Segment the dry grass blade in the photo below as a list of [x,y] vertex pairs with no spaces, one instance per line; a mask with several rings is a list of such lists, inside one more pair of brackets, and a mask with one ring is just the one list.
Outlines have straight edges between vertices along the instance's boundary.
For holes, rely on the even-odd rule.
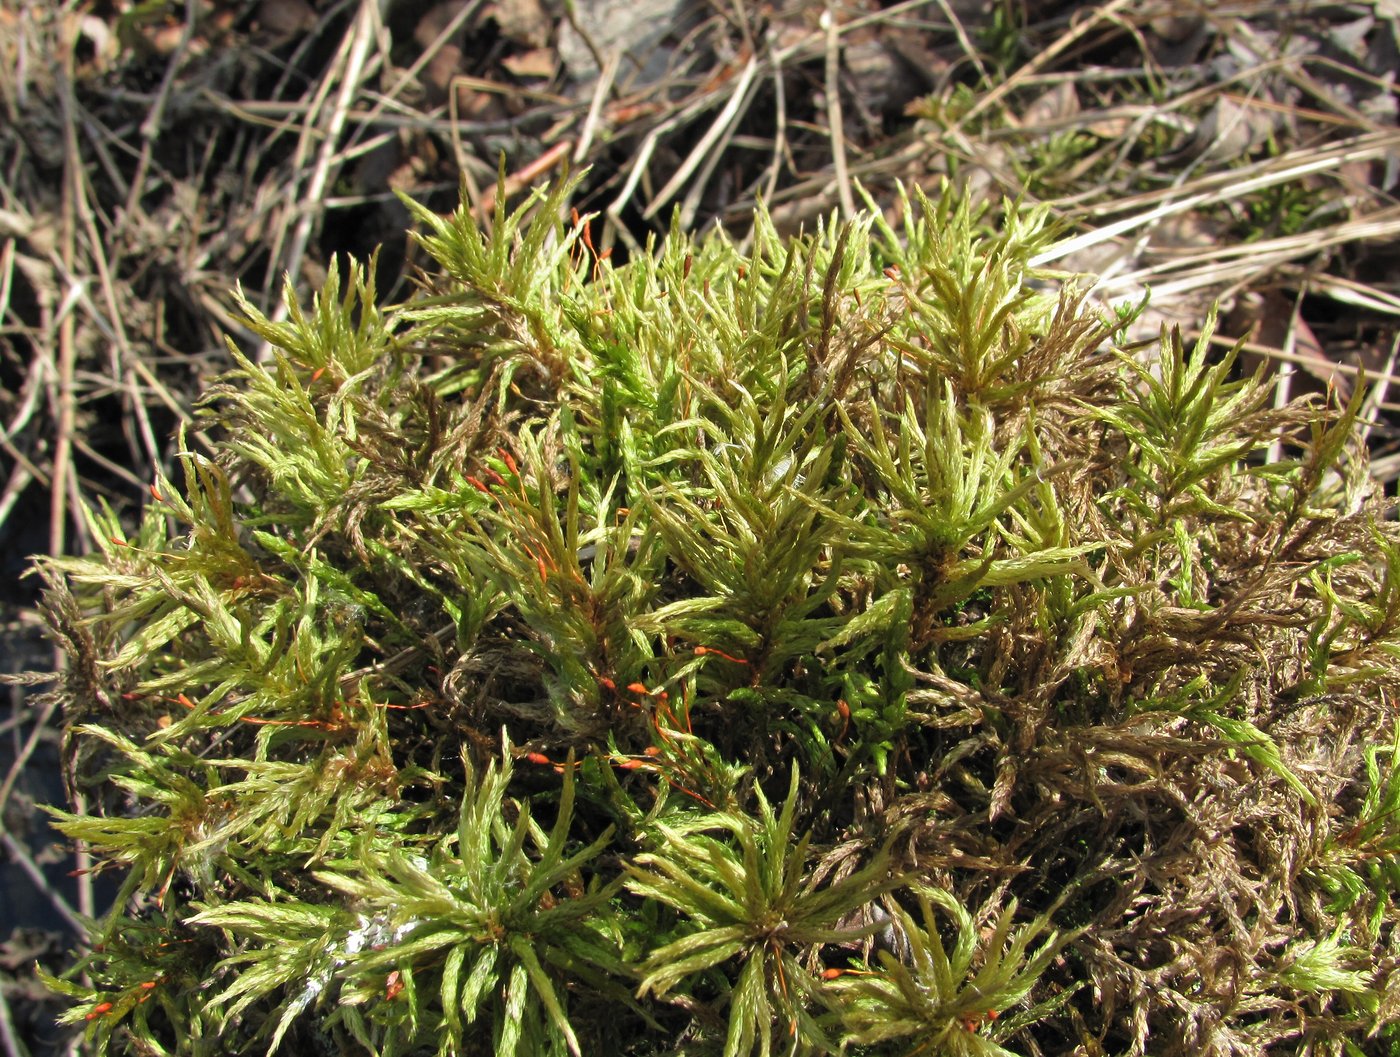
[[1346,222],[1304,234],[1257,241],[1240,246],[1221,247],[1194,255],[1177,256],[1141,269],[1105,279],[1095,286],[1102,296],[1113,297],[1138,294],[1144,287],[1151,287],[1155,298],[1170,300],[1181,293],[1203,288],[1222,290],[1235,286],[1257,284],[1286,264],[1315,254],[1322,250],[1356,242],[1391,240],[1400,235],[1400,210],[1391,210],[1388,215],[1374,215],[1360,221]]
[[[302,203],[291,231],[290,241],[284,252],[279,242],[274,243],[273,259],[282,264],[280,271],[296,281],[300,278],[302,261],[314,227],[320,221],[326,192],[344,159],[340,143],[352,107],[373,70],[370,60],[371,50],[379,44],[382,29],[379,3],[375,0],[360,0],[342,51],[340,62],[321,83],[320,91],[308,109],[297,155],[303,158],[313,143],[319,144],[310,173],[301,192],[293,191],[288,201]],[[265,343],[258,351],[258,360],[265,360],[272,352]],[[328,108],[324,107],[325,97],[334,85],[335,95]],[[286,307],[279,304],[276,312],[284,312]],[[275,313],[274,319],[285,318]]]
[[830,134],[835,179],[843,218],[850,219],[855,215],[855,200],[847,168],[847,153],[841,97],[840,74],[840,50],[836,15],[829,4],[822,16],[822,25],[826,32],[825,84],[826,88],[826,105]]
[[1101,22],[1111,22],[1117,18],[1119,13],[1131,6],[1131,0],[1113,0],[1106,4],[1093,7],[1084,17],[1077,19],[1077,23],[1013,74],[996,85],[976,102],[962,118],[962,124],[966,125],[985,112],[997,106],[1026,80],[1030,78],[1079,41]]
[[[1143,212],[1125,217],[1058,243],[1037,256],[1033,263],[1042,266],[1152,224],[1167,217],[1232,200],[1255,191],[1295,181],[1303,177],[1338,169],[1347,164],[1383,158],[1400,147],[1400,132],[1389,131],[1357,137],[1342,146],[1313,149],[1279,157],[1244,170],[1203,176],[1172,190],[1114,203],[1110,210],[1116,214],[1165,197],[1165,202]],[[1365,237],[1370,234],[1363,229],[1352,237]]]
[[734,124],[742,115],[751,98],[750,92],[759,68],[756,56],[750,56],[727,89],[728,99],[721,111],[694,148],[667,182],[652,198],[641,213],[647,220],[657,215],[676,195],[698,167],[707,162],[726,137],[731,135]]

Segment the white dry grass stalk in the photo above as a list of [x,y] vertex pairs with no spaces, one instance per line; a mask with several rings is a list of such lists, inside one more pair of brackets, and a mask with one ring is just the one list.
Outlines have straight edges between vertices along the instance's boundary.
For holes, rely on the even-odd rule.
[[652,219],[670,202],[695,172],[697,168],[714,154],[722,152],[722,141],[732,134],[734,125],[751,99],[750,92],[759,68],[757,58],[751,55],[741,69],[729,94],[728,100],[718,116],[672,176],[655,195],[642,212],[643,219]]
[[[281,229],[274,247],[273,261],[284,261],[283,271],[295,280],[299,276],[304,255],[314,227],[323,215],[323,202],[328,186],[346,159],[339,146],[351,107],[359,96],[367,78],[376,67],[370,63],[370,50],[379,40],[383,31],[378,0],[360,0],[346,50],[321,81],[315,103],[309,108],[298,149],[301,158],[313,142],[319,142],[314,165],[304,191],[289,200],[302,202],[284,258],[281,252]],[[338,86],[334,101],[324,114],[322,127],[317,127],[316,118],[322,115],[322,106],[331,89]],[[271,347],[264,341],[258,349],[257,360],[264,363],[271,355]],[[285,319],[286,305],[279,300],[273,310],[273,318],[279,322]],[[301,167],[294,164],[293,173]]]
[[825,78],[826,106],[835,178],[843,218],[852,219],[856,212],[855,200],[847,165],[846,144],[840,86],[840,44],[836,14],[830,2],[822,16],[822,25],[826,35]]
[[[1389,153],[1400,149],[1400,132],[1392,131],[1362,135],[1332,147],[1297,151],[1241,169],[1211,173],[1179,188],[1140,197],[1108,207],[1115,214],[1157,198],[1166,198],[1165,202],[1143,212],[1130,215],[1062,241],[1034,258],[1031,264],[1041,267],[1168,217],[1239,199],[1256,191],[1296,181],[1308,176],[1339,169],[1346,164],[1383,158]],[[1353,237],[1373,237],[1384,232],[1357,231]]]
[[1200,289],[1216,289],[1250,283],[1288,263],[1312,256],[1325,249],[1358,242],[1388,240],[1400,237],[1400,210],[1391,210],[1384,216],[1375,216],[1358,221],[1344,222],[1306,233],[1234,245],[1221,245],[1187,256],[1177,257],[1107,279],[1095,286],[1102,295],[1111,297],[1133,294],[1150,285],[1155,299],[1168,298]]

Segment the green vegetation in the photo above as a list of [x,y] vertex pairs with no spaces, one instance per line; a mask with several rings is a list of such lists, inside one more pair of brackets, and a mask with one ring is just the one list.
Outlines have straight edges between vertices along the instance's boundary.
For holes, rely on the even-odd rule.
[[903,200],[901,231],[874,213],[786,242],[760,214],[751,251],[677,234],[621,267],[594,256],[586,219],[567,224],[567,183],[480,228],[466,209],[446,218],[413,206],[430,266],[418,297],[381,310],[365,266],[332,275],[311,310],[277,324],[244,307],[272,354],[266,368],[246,359],[204,403],[219,456],[184,455],[184,483],[160,480],[138,533],[94,513],[99,557],[46,559],[48,620],[73,660],[61,683],[73,780],[96,809],[57,824],[125,874],[120,900],[61,989],[101,1047],[137,1054],[303,1053],[593,1055],[1184,1053],[1359,1052],[1396,1013],[1398,731],[1391,697],[1400,668],[1400,537],[1354,443],[1355,410],[1302,400],[1274,409],[1269,385],[1169,333],[1151,348],[1115,348],[1122,322],[1028,263],[1049,244],[1043,213],[1010,208],[993,230],[955,194]]

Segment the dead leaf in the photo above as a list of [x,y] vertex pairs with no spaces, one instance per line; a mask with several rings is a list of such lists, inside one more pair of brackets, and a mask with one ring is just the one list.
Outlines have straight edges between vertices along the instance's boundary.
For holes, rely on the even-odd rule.
[[1246,157],[1258,148],[1268,143],[1282,121],[1281,113],[1261,106],[1242,105],[1227,95],[1221,95],[1201,120],[1194,134],[1190,151],[1201,160],[1222,161]]
[[1042,126],[1057,125],[1077,115],[1080,111],[1079,99],[1074,86],[1070,81],[1064,81],[1042,94],[1026,106],[1024,112],[1016,117],[1021,127],[1036,128]]
[[[1295,319],[1293,300],[1277,290],[1267,290],[1261,294],[1241,298],[1232,325],[1237,331],[1251,330],[1251,341],[1270,348],[1287,349],[1291,329],[1293,361],[1296,367],[1319,381],[1324,386],[1333,386],[1344,400],[1351,391],[1351,382],[1347,375],[1337,371],[1335,362],[1327,356],[1314,332],[1301,314]],[[1241,318],[1241,313],[1247,313],[1251,318]]]
[[494,17],[503,36],[514,43],[523,44],[533,48],[544,48],[550,41],[554,21],[544,9],[539,0],[499,0],[488,5],[485,11],[486,17]]
[[1163,251],[1192,251],[1220,245],[1227,235],[1227,225],[1223,220],[1200,212],[1187,212],[1162,218],[1154,227],[1152,242],[1157,249]]
[[476,121],[490,121],[503,119],[509,116],[500,93],[481,91],[471,83],[460,82],[456,83],[456,103],[458,116]]
[[306,0],[261,0],[258,10],[257,21],[259,27],[276,40],[285,40],[314,28],[317,22],[316,12]]
[[424,12],[414,27],[413,38],[420,47],[429,48],[439,43],[441,37],[448,32],[466,4],[466,0],[445,0],[434,5]]
[[444,45],[437,50],[422,71],[421,78],[430,102],[439,103],[447,98],[453,79],[461,71],[463,50],[458,44],[449,43]]
[[1085,123],[1081,127],[1087,132],[1102,139],[1109,140],[1117,140],[1130,133],[1137,119],[1128,116],[1102,117]]
[[624,91],[636,89],[665,77],[671,52],[663,43],[668,36],[680,37],[694,20],[693,5],[687,0],[591,0],[575,5],[574,20],[560,23],[558,46],[562,61],[575,81],[589,82],[600,74],[593,52],[605,57],[615,53],[622,59],[617,82]]
[[521,54],[504,57],[501,61],[502,66],[515,77],[525,80],[533,79],[552,80],[558,71],[558,57],[554,49],[545,47],[532,49]]
[[146,43],[151,52],[162,57],[167,57],[173,54],[180,46],[185,37],[185,26],[174,22],[170,22],[148,28],[145,38]]
[[1205,19],[1198,14],[1173,14],[1150,19],[1149,25],[1150,31],[1167,44],[1181,44],[1199,32],[1205,26]]

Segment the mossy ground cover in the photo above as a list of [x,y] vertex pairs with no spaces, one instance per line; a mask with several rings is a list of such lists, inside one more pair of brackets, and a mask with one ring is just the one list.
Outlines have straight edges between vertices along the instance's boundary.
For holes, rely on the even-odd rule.
[[[552,843],[566,772],[576,781],[562,862],[616,827],[605,848],[578,866],[623,908],[648,900],[671,907],[645,940],[590,948],[621,990],[582,991],[543,945],[536,952],[585,1048],[599,994],[627,996],[660,1026],[618,1021],[641,1049],[723,1048],[734,988],[779,976],[769,1000],[776,1046],[822,1032],[833,1047],[887,1022],[905,1033],[891,1052],[960,1046],[894,1008],[895,990],[915,1005],[931,973],[966,980],[991,945],[1019,952],[1000,987],[1045,979],[996,1020],[970,1013],[959,1025],[1020,1052],[1390,1052],[1390,1040],[1334,1021],[1390,1017],[1393,944],[1379,910],[1393,866],[1387,678],[1391,515],[1379,493],[1400,474],[1394,415],[1396,23],[1386,3],[534,3],[531,0],[0,1],[0,1054],[68,1052],[152,1012],[160,988],[81,976],[76,1000],[36,979],[36,965],[57,975],[115,904],[136,950],[129,979],[149,953],[194,947],[158,914],[241,899],[215,865],[200,814],[147,798],[179,772],[195,789],[276,791],[253,828],[324,836],[379,802],[361,784],[425,812],[405,836],[428,844],[470,800],[479,817],[528,809],[536,828],[515,851],[444,849],[492,900],[525,898],[509,878]],[[66,625],[78,647],[65,659],[43,637],[30,554],[91,556],[141,538],[145,505],[167,520],[138,550],[177,549],[198,523],[251,556],[257,570],[211,580],[232,619],[220,632],[239,665],[268,667],[262,697],[201,744],[189,728],[165,741],[189,705],[208,711],[195,725],[244,706],[248,689],[173,674],[199,634],[186,595],[148,612]],[[537,306],[468,355],[409,301],[414,267],[448,300],[466,295],[405,230],[424,227],[392,191],[450,213],[460,192],[484,230],[569,160],[590,168],[570,203],[594,215],[570,280],[541,279],[554,308]],[[867,870],[866,894],[833,928],[847,935],[868,920],[874,936],[812,939],[841,889],[792,942],[735,951],[725,912],[702,921],[667,898],[659,843],[694,864],[716,840],[741,858],[808,837],[795,867],[817,889]],[[897,184],[939,199],[937,229],[962,209],[980,213],[981,250],[955,224],[913,259],[976,262],[1002,243],[1004,199],[1049,211],[1058,235],[955,315],[974,270],[942,270],[910,299],[897,275],[906,211]],[[1332,516],[1337,536],[1281,550],[1261,510],[1283,501],[1247,489],[1237,518],[1186,504],[1202,496],[1234,510],[1236,492],[1192,484],[1198,472],[1254,487],[1328,430],[1315,496],[1278,531]],[[190,986],[239,1026],[199,1021],[263,1049],[292,993],[229,990],[240,962],[196,979],[195,971],[257,945],[232,930],[191,963]],[[775,232],[812,238],[795,249],[816,350],[752,307],[726,322],[725,305],[760,296],[725,275],[760,260],[787,262]],[[134,878],[57,832],[37,804],[60,802],[105,833],[157,832],[176,808],[190,839],[151,836],[156,878]],[[588,595],[567,594],[600,575],[601,614],[662,612],[602,633],[630,684],[585,663],[556,671],[552,643],[576,641]],[[1092,274],[1084,378],[1043,341],[1059,294],[1049,266]],[[450,508],[391,509],[408,479],[455,489],[466,474],[489,488],[480,511],[461,508],[498,548],[468,562]],[[1034,660],[1027,635],[1058,643],[1065,626],[1011,620],[1048,582],[1129,594],[1085,603],[1083,636]],[[306,405],[252,417],[231,396],[210,417],[191,413],[220,374],[235,390],[283,389],[245,362],[290,362]],[[167,769],[172,744],[192,761],[133,791],[104,787],[109,749],[73,732],[97,720]],[[1223,388],[1224,409],[1158,391],[1106,354],[1114,344],[1156,380],[1161,320],[1195,365],[1174,383]],[[619,293],[617,274],[636,278],[649,237],[724,228],[734,257],[690,246],[653,285]],[[704,339],[692,364],[681,324],[663,313],[631,332],[605,330],[697,277],[732,300],[682,301]],[[545,566],[567,548],[539,526],[548,488],[563,532],[572,482],[610,497],[617,536],[601,537],[604,501],[581,497],[577,571]],[[338,302],[356,287],[345,328],[362,322],[357,296],[374,302],[369,329],[309,338],[283,303]],[[327,880],[323,899],[355,908],[344,946],[387,941],[369,906],[387,897]],[[327,976],[290,1021],[282,1052],[328,1037],[316,1026],[343,995]],[[733,811],[656,758],[713,747]],[[667,394],[649,372],[582,339],[644,346],[697,381]],[[764,611],[805,632],[750,685]],[[312,496],[312,528],[271,496],[258,468],[296,455],[278,494]],[[1121,728],[1105,745],[1063,738],[1053,767],[1025,730]],[[659,972],[689,927],[706,985]],[[306,688],[306,657],[343,647],[340,683]],[[733,351],[777,340],[793,378],[780,401],[776,368]],[[1044,717],[1017,718],[999,699],[1054,684]],[[304,766],[316,745],[341,746],[311,781],[301,770],[229,766],[228,759]],[[739,574],[734,563],[790,531],[807,543]],[[1257,796],[1297,780],[1308,828]],[[624,823],[597,783],[615,779],[649,823]],[[311,873],[353,876],[318,839],[300,862]],[[511,952],[482,987],[535,986]],[[769,476],[739,475],[729,430],[760,454]],[[832,972],[793,999],[787,957]],[[386,721],[384,747],[344,745],[371,717]],[[978,319],[998,320],[1003,293],[1018,305],[992,347]],[[1150,306],[1135,319],[1095,319],[1152,289]],[[841,224],[877,206],[893,240],[867,217],[839,251]],[[717,812],[713,829],[688,829],[676,806]],[[417,981],[385,966],[381,992],[398,998]],[[110,601],[74,580],[83,613],[105,613]],[[595,329],[558,317],[558,305],[592,305]],[[25,693],[81,659],[60,694]],[[599,701],[557,708],[598,672]],[[383,525],[441,527],[412,547]],[[1064,532],[1020,521],[1058,504]],[[909,642],[851,655],[905,624]],[[1049,356],[1022,376],[997,357]],[[415,375],[439,403],[416,417]],[[666,607],[750,593],[720,609]],[[1309,675],[1289,669],[1306,628]],[[765,888],[759,903],[782,916],[787,897]],[[520,593],[531,575],[554,585],[541,598]],[[1253,650],[1285,667],[1265,683]],[[370,274],[346,265],[382,244]],[[941,373],[952,395],[933,394],[923,378]]]
[[68,773],[94,809],[57,822],[123,876],[122,893],[65,990],[75,1022],[100,1044],[139,1053],[314,1052],[556,1054],[1382,1053],[1395,1009],[1396,681],[1400,539],[1355,438],[1356,400],[1271,401],[1271,385],[1167,331],[1145,347],[1121,340],[1134,309],[1094,309],[1070,281],[1030,264],[1050,243],[1043,212],[1008,207],[992,226],[957,193],[903,199],[895,227],[874,211],[784,240],[760,212],[751,250],[675,232],[620,267],[600,256],[564,182],[487,224],[410,205],[430,264],[410,300],[383,308],[359,265],[277,323],[244,306],[272,353],[265,366],[244,358],[202,404],[216,454],[182,453],[180,476],[159,480],[138,530],[96,513],[97,555],[46,560],[48,622],[73,661],[55,692],[69,718]]

